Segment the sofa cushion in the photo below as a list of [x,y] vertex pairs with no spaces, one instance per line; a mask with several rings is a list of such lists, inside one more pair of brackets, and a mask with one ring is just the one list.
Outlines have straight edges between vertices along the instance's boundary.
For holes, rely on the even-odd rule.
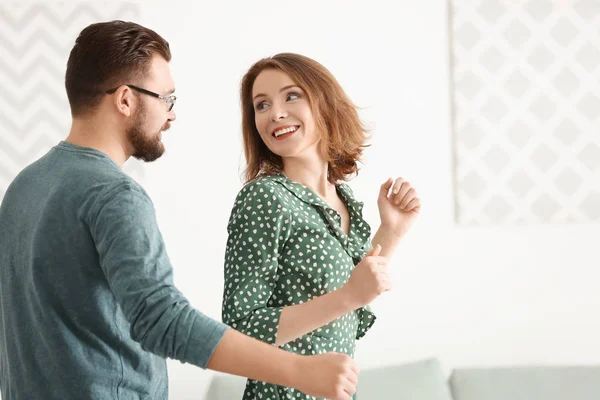
[[359,376],[357,395],[358,400],[452,400],[445,377],[439,363],[436,359],[429,359],[414,363],[363,370]]
[[238,400],[242,399],[247,380],[248,379],[237,376],[219,373],[213,375],[206,398],[208,400]]
[[600,367],[582,367],[533,367],[457,369],[452,372],[450,379],[451,392],[455,400],[600,400]]
[[[357,400],[452,400],[445,378],[438,361],[433,359],[407,364],[362,370],[359,376],[359,382],[357,390]],[[245,387],[246,379],[240,377],[218,373],[213,376],[206,399],[211,400],[230,400],[241,399]]]

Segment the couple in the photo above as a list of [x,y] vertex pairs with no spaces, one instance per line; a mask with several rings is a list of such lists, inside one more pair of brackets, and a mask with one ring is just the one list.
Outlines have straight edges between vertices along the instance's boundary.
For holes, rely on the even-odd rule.
[[355,343],[375,321],[367,304],[391,287],[386,266],[400,239],[410,228],[420,209],[420,201],[407,181],[390,179],[381,186],[378,202],[382,225],[371,240],[370,226],[362,219],[362,205],[343,181],[357,172],[357,162],[364,148],[365,134],[355,109],[332,75],[317,62],[296,54],[280,54],[255,63],[242,79],[241,96],[247,185],[237,195],[228,225],[222,324],[195,310],[173,284],[172,269],[156,220],[152,202],[141,187],[121,171],[129,156],[150,162],[164,154],[161,134],[174,120],[175,89],[168,65],[171,57],[168,43],[153,31],[133,23],[115,21],[90,25],[80,33],[68,59],[65,83],[73,118],[70,136],[20,173],[10,185],[0,208],[0,384],[3,400],[71,398],[108,399],[167,398],[166,356],[212,370],[250,377],[243,399],[314,398],[353,399],[359,370],[352,360]]

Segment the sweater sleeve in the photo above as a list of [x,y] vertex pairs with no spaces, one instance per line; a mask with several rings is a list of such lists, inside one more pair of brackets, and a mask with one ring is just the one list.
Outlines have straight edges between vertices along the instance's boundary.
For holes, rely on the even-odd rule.
[[160,356],[175,359],[205,368],[209,360],[228,327],[193,308],[179,290],[174,286],[172,277],[173,271],[156,220],[154,207],[145,192],[130,184],[122,184],[98,201],[89,216],[90,231],[97,248],[100,264],[112,291],[130,324],[130,336],[146,350]]

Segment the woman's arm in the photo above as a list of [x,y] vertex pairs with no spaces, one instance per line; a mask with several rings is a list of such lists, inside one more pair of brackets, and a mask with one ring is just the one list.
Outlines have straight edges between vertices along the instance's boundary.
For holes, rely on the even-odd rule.
[[[237,198],[228,227],[229,234],[225,259],[225,283],[222,314],[223,322],[244,333],[262,341],[280,346],[320,327],[370,302],[382,292],[389,289],[389,281],[385,272],[386,262],[384,258],[377,255],[380,249],[362,261],[355,269],[348,283],[342,288],[304,303],[291,306],[277,306],[268,305],[276,289],[278,273],[278,258],[292,229],[292,223],[290,214],[282,211],[284,207],[266,184],[253,183],[245,187]],[[362,278],[363,282],[353,283]]]
[[381,186],[378,199],[378,205],[381,221],[381,225],[372,240],[373,246],[380,245],[383,249],[381,255],[390,261],[401,240],[410,229],[414,223],[421,209],[421,203],[410,183],[402,178],[398,178],[395,182],[390,178]]
[[381,224],[379,228],[374,236],[372,240],[372,245],[375,246],[379,245],[382,249],[380,255],[390,261],[392,258],[403,236],[400,236],[392,229],[388,227]]
[[382,293],[390,289],[391,285],[387,275],[387,267],[385,259],[379,255],[381,248],[377,246],[357,265],[347,283],[338,290],[331,292],[304,303],[283,308],[276,338],[276,345],[280,346],[317,329],[335,320],[343,315],[369,303]]

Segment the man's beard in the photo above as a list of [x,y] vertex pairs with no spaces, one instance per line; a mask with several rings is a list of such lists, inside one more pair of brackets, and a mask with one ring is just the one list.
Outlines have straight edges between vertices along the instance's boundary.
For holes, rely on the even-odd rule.
[[133,148],[133,152],[132,156],[137,159],[147,162],[152,162],[162,156],[165,150],[164,146],[160,139],[160,132],[169,129],[170,125],[168,120],[157,133],[149,137],[141,128],[144,124],[146,115],[146,110],[142,102],[141,107],[137,114],[136,118],[126,132],[129,141]]

